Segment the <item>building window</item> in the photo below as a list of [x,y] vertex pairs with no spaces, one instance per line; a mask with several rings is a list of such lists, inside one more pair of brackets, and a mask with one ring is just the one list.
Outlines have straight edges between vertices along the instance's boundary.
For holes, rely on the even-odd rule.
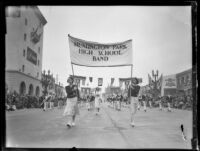
[[38,47],[38,52],[40,55],[40,47]]
[[37,72],[37,77],[39,77],[39,72]]
[[39,65],[39,59],[38,61],[38,67]]
[[28,25],[28,22],[26,17],[25,20],[25,25]]
[[182,77],[181,80],[181,85],[185,84],[184,83],[184,77]]
[[189,80],[189,76],[187,74],[186,78],[186,82],[187,84]]
[[24,41],[26,41],[26,37],[27,37],[25,33],[24,35]]
[[180,84],[179,79],[177,79],[177,86],[181,85]]
[[23,55],[25,58],[25,50],[23,50]]
[[31,83],[29,86],[29,90],[28,94],[31,95],[33,95],[33,85]]
[[40,95],[40,89],[38,85],[36,88],[35,94],[37,95],[35,96],[38,96]]
[[26,71],[25,70],[25,65],[23,65],[22,68],[22,72]]

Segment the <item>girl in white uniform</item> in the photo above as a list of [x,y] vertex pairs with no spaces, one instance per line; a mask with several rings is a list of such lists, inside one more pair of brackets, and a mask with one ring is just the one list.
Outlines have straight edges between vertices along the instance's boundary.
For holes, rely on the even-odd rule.
[[137,111],[138,101],[138,95],[140,88],[140,86],[136,84],[140,83],[139,82],[137,78],[133,78],[135,79],[132,79],[131,85],[128,90],[128,94],[130,101],[131,118],[131,126],[135,126],[134,119],[135,115]]
[[73,84],[74,80],[73,77],[69,77],[67,81],[69,84],[69,85],[65,87],[65,88],[67,95],[67,102],[63,115],[67,117],[67,125],[68,127],[75,126],[75,121],[76,115],[77,115],[81,114],[79,113],[78,102],[79,96],[80,98],[79,91],[76,85]]

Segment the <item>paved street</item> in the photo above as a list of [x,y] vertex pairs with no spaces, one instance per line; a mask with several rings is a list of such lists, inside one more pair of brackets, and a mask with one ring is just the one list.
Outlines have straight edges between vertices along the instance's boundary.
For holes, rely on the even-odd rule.
[[[95,115],[95,111],[87,111],[85,107],[80,108],[80,116],[77,117],[76,126],[69,129],[66,126],[66,121],[62,114],[64,109],[56,109],[45,111],[45,112],[40,109],[27,109],[10,112],[6,112],[6,129],[7,139],[6,137],[7,147],[24,147],[29,148],[33,147],[46,148],[70,148],[74,147],[81,148],[179,148],[190,149],[191,147],[190,140],[192,136],[192,111],[177,110],[173,110],[173,112],[159,111],[158,108],[150,109],[145,112],[141,110],[137,112],[135,121],[136,125],[134,128],[129,125],[129,108],[123,108],[122,111],[117,111],[104,104],[100,111],[100,115]],[[187,135],[187,141],[182,140],[180,125],[183,124]]]

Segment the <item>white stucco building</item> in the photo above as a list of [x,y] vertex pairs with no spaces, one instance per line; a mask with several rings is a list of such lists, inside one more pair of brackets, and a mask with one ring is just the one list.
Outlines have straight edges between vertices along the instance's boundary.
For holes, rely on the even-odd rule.
[[44,27],[47,22],[37,6],[11,6],[6,8],[6,64],[5,68],[6,72],[6,84],[10,92],[16,91],[20,94],[27,94],[41,96],[42,94],[41,76],[42,72],[43,45],[43,33]]

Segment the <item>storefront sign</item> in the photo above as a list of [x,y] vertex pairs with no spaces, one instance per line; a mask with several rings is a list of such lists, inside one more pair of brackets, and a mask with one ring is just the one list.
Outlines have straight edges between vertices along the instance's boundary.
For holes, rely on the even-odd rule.
[[37,55],[33,50],[28,47],[27,48],[27,60],[34,64],[35,65],[37,65]]

